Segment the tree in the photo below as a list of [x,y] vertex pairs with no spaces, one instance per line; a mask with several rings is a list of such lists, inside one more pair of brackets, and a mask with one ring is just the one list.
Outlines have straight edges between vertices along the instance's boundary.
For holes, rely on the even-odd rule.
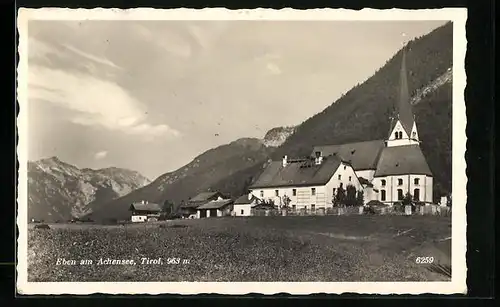
[[416,210],[415,209],[415,206],[412,195],[411,195],[408,191],[402,201],[403,209],[404,211],[406,207],[406,206],[410,205],[412,207],[412,211]]
[[341,184],[337,189],[337,191],[334,197],[333,204],[336,207],[338,207],[344,204],[345,196],[345,191],[342,186]]
[[356,199],[357,206],[363,206],[364,204],[364,191],[362,190],[360,190],[357,192]]
[[282,208],[288,209],[289,205],[291,201],[291,199],[286,195],[284,195],[282,200],[283,204]]
[[352,185],[348,185],[346,189],[346,193],[344,203],[347,206],[355,206],[357,203],[357,193],[356,188]]
[[162,211],[165,214],[170,214],[172,213],[174,208],[174,204],[169,200],[165,200],[163,204]]

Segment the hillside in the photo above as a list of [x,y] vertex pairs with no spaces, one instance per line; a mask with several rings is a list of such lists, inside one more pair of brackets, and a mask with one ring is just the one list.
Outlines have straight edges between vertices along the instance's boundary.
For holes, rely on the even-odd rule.
[[95,170],[87,168],[81,169],[60,160],[56,157],[28,162],[28,217],[48,221],[66,220],[76,217],[81,217],[89,213],[93,204],[106,202],[125,195],[138,188],[148,184],[149,180],[137,172],[125,169],[115,168],[107,168]]
[[[90,217],[97,220],[109,218],[124,219],[129,217],[128,207],[131,202],[145,200],[162,204],[167,199],[178,205],[182,200],[186,200],[200,192],[208,190],[222,180],[240,173],[243,170],[262,166],[274,149],[265,145],[263,140],[254,138],[243,138],[232,142],[209,150],[195,158],[188,164],[176,171],[164,174],[148,185],[120,198],[105,204],[96,205]],[[224,190],[232,196],[239,196],[242,191],[244,183],[238,185],[239,189],[235,187],[231,190]]]

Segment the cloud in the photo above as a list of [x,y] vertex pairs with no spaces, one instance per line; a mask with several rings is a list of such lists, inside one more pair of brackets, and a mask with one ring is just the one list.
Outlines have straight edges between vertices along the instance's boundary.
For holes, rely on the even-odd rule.
[[72,46],[65,44],[62,45],[62,46],[73,53],[80,56],[92,61],[96,63],[106,65],[117,69],[121,69],[122,68],[118,66],[114,63],[107,59],[103,57],[99,57],[85,52]]
[[164,124],[152,124],[147,121],[147,109],[120,86],[114,82],[97,78],[84,73],[54,69],[50,69],[42,66],[32,64],[29,68],[28,82],[29,86],[29,98],[41,101],[48,101],[58,106],[72,111],[69,120],[75,124],[98,127],[134,135],[158,137],[178,137],[180,132]]
[[96,153],[95,152],[94,158],[98,160],[101,159],[105,158],[107,156],[108,152],[106,151],[101,151]]
[[278,75],[282,73],[280,68],[279,67],[279,66],[274,63],[268,63],[266,67],[267,69],[271,74]]

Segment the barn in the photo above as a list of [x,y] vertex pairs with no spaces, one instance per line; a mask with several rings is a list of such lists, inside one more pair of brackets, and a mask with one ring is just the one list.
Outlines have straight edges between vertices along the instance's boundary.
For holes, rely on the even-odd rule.
[[139,222],[156,221],[160,218],[161,209],[160,205],[155,203],[150,203],[147,201],[143,201],[139,203],[132,203],[129,209],[131,212],[131,222]]
[[193,218],[197,216],[197,208],[211,201],[219,199],[223,199],[226,197],[222,193],[218,192],[202,192],[191,198],[185,203],[180,206],[181,215],[185,218]]
[[231,199],[217,199],[219,200],[214,200],[207,203],[197,208],[197,218],[213,217],[230,216],[233,208],[234,201]]

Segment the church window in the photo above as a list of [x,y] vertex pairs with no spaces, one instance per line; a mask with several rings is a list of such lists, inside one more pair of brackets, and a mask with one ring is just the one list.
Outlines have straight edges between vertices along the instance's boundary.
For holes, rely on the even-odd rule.
[[341,180],[341,175],[339,173],[338,177],[338,180]]
[[275,190],[275,196],[279,196],[279,190]]
[[398,191],[398,200],[403,200],[403,190],[401,189],[396,190]]
[[264,197],[264,191],[261,190],[260,192],[260,196],[261,198]]
[[399,131],[399,139],[402,139],[403,138],[402,133],[403,132]]
[[398,184],[399,186],[403,185],[403,179],[398,179]]
[[399,132],[396,131],[395,134],[395,139],[398,139],[399,137]]
[[385,190],[381,190],[381,200],[384,201],[386,200],[386,191]]
[[416,132],[412,132],[412,138],[415,139],[416,139]]
[[332,191],[332,195],[335,195],[336,189],[337,188],[333,188]]
[[292,196],[296,196],[297,192],[297,190],[296,189],[292,189]]
[[419,178],[415,178],[414,180],[414,184],[417,185],[419,185]]
[[344,164],[344,170],[346,170],[346,166]]
[[314,195],[312,196],[316,195],[316,189],[315,188],[311,188],[311,195]]
[[382,179],[381,181],[381,185],[384,186],[386,186],[386,180]]
[[349,175],[348,180],[351,181],[352,177],[350,176]]
[[416,188],[415,190],[414,188],[414,194],[413,192],[414,196],[414,200],[416,201],[419,201],[420,199],[419,195],[420,193],[420,189]]

